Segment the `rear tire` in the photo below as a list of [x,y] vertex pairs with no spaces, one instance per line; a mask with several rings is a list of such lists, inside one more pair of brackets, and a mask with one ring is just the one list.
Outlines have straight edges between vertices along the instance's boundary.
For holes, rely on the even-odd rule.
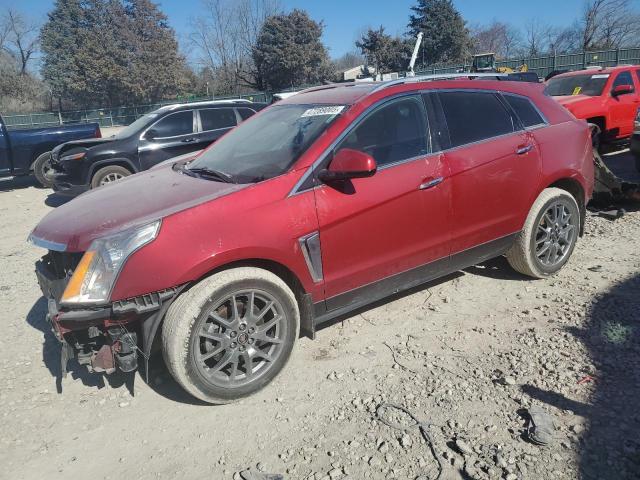
[[95,188],[113,183],[132,174],[129,170],[124,167],[117,165],[111,165],[99,169],[94,174],[91,181],[91,188]]
[[47,188],[53,188],[53,183],[47,176],[51,169],[51,165],[50,161],[51,157],[51,152],[46,152],[37,157],[35,161],[32,166],[34,175],[37,181],[42,187]]
[[514,244],[506,255],[511,266],[517,271],[525,275],[535,278],[543,278],[553,275],[563,267],[569,259],[575,247],[580,229],[580,211],[575,198],[566,191],[556,188],[547,188],[541,192],[531,208],[522,230],[518,235]]
[[272,381],[287,363],[295,341],[299,335],[299,310],[293,293],[283,280],[267,270],[250,267],[240,267],[217,273],[203,280],[184,293],[170,306],[164,321],[162,333],[163,356],[168,369],[177,382],[190,394],[207,403],[218,404],[229,403],[253,394]]
[[640,155],[636,155],[635,158],[635,165],[637,172],[639,172],[640,174]]

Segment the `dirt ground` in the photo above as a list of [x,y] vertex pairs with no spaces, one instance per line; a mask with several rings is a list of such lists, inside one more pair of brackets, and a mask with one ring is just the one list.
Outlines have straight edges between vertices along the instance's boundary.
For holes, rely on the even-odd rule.
[[[285,479],[434,479],[438,473],[437,463],[419,429],[396,430],[377,420],[376,409],[383,402],[403,406],[428,427],[434,450],[443,465],[442,479],[640,479],[640,212],[632,208],[623,218],[614,221],[592,214],[571,261],[556,277],[534,282],[514,273],[502,258],[466,270],[371,307],[321,330],[315,341],[300,339],[287,368],[269,387],[243,402],[217,407],[200,404],[184,394],[166,372],[160,357],[153,358],[149,385],[139,376],[95,377],[73,362],[68,378],[60,380],[59,348],[45,321],[46,304],[39,291],[33,271],[34,261],[44,252],[24,241],[40,218],[63,201],[24,178],[0,182],[0,304],[4,329],[0,339],[0,479],[104,478],[209,478],[214,479],[261,478],[260,472],[283,474]],[[554,417],[555,431],[551,446],[539,447],[526,440],[522,411],[536,404]],[[608,158],[618,168],[633,171],[628,153]]]

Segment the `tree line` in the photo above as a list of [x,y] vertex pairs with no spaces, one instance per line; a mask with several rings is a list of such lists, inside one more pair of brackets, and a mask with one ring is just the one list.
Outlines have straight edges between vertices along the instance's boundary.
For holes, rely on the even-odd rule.
[[383,25],[363,28],[351,51],[333,60],[322,40],[324,24],[313,19],[302,8],[285,12],[278,0],[202,0],[202,11],[192,22],[189,34],[180,42],[157,3],[151,0],[56,0],[45,21],[41,25],[11,6],[0,18],[0,108],[6,111],[105,106],[110,107],[157,101],[186,95],[237,94],[254,90],[273,91],[336,80],[343,70],[364,65],[373,72],[382,73],[407,70],[417,33],[424,34],[416,69],[434,64],[468,61],[473,53],[495,52],[499,58],[625,47],[640,44],[640,15],[631,0],[586,0],[578,17],[567,27],[554,27],[533,18],[520,29],[497,18],[486,25],[467,23],[451,0],[417,0],[408,13],[405,35],[389,35]]

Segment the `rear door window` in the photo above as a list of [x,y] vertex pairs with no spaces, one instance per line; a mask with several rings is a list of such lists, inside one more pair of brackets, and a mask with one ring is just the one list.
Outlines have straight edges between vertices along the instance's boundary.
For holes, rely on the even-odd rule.
[[504,95],[504,97],[509,104],[513,109],[520,120],[525,127],[532,127],[544,124],[545,121],[529,99],[513,95]]
[[200,110],[200,118],[203,131],[207,131],[234,127],[237,123],[235,112],[233,108],[217,108],[213,109],[206,109]]
[[349,148],[365,152],[372,156],[379,167],[427,154],[428,150],[428,142],[426,116],[423,102],[421,96],[415,95],[390,101],[376,109],[349,133],[336,150],[343,148]]
[[151,127],[156,133],[155,138],[165,138],[189,134],[193,133],[193,111],[183,111],[170,114],[159,121]]
[[448,127],[451,147],[455,147],[480,141],[515,132],[514,118],[501,102],[496,94],[492,92],[476,92],[456,91],[448,92],[444,91],[438,94]]

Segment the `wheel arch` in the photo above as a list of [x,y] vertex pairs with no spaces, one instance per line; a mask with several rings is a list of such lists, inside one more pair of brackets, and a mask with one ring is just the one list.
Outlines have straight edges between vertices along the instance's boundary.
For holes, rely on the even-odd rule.
[[607,126],[606,117],[604,116],[594,116],[586,118],[587,123],[592,123],[600,127],[602,133],[606,130],[606,124]]
[[153,345],[156,341],[157,335],[165,318],[168,308],[173,301],[206,278],[223,271],[241,267],[250,267],[261,268],[274,274],[287,284],[294,294],[300,311],[300,329],[302,334],[310,337],[314,336],[313,319],[313,310],[311,306],[311,297],[297,275],[288,267],[282,263],[271,259],[261,258],[249,258],[245,259],[230,261],[217,266],[199,277],[182,285],[177,290],[175,296],[171,299],[166,308],[161,309],[158,315],[154,315],[145,321],[150,323],[143,328],[143,347],[147,358],[151,353]]
[[50,154],[52,150],[52,148],[50,149],[41,149],[41,151],[36,151],[36,153],[34,154],[29,166],[29,172],[33,172],[34,168],[34,166],[39,157],[43,155],[44,154],[48,153]]
[[90,183],[95,173],[100,169],[104,167],[111,166],[120,166],[127,169],[133,174],[138,172],[138,170],[135,166],[131,160],[124,158],[114,158],[112,159],[107,159],[98,161],[92,164],[89,169],[87,181]]
[[578,205],[580,213],[580,236],[583,236],[584,232],[584,225],[586,217],[585,190],[578,180],[566,177],[556,180],[545,188],[558,188],[567,192],[573,196]]

